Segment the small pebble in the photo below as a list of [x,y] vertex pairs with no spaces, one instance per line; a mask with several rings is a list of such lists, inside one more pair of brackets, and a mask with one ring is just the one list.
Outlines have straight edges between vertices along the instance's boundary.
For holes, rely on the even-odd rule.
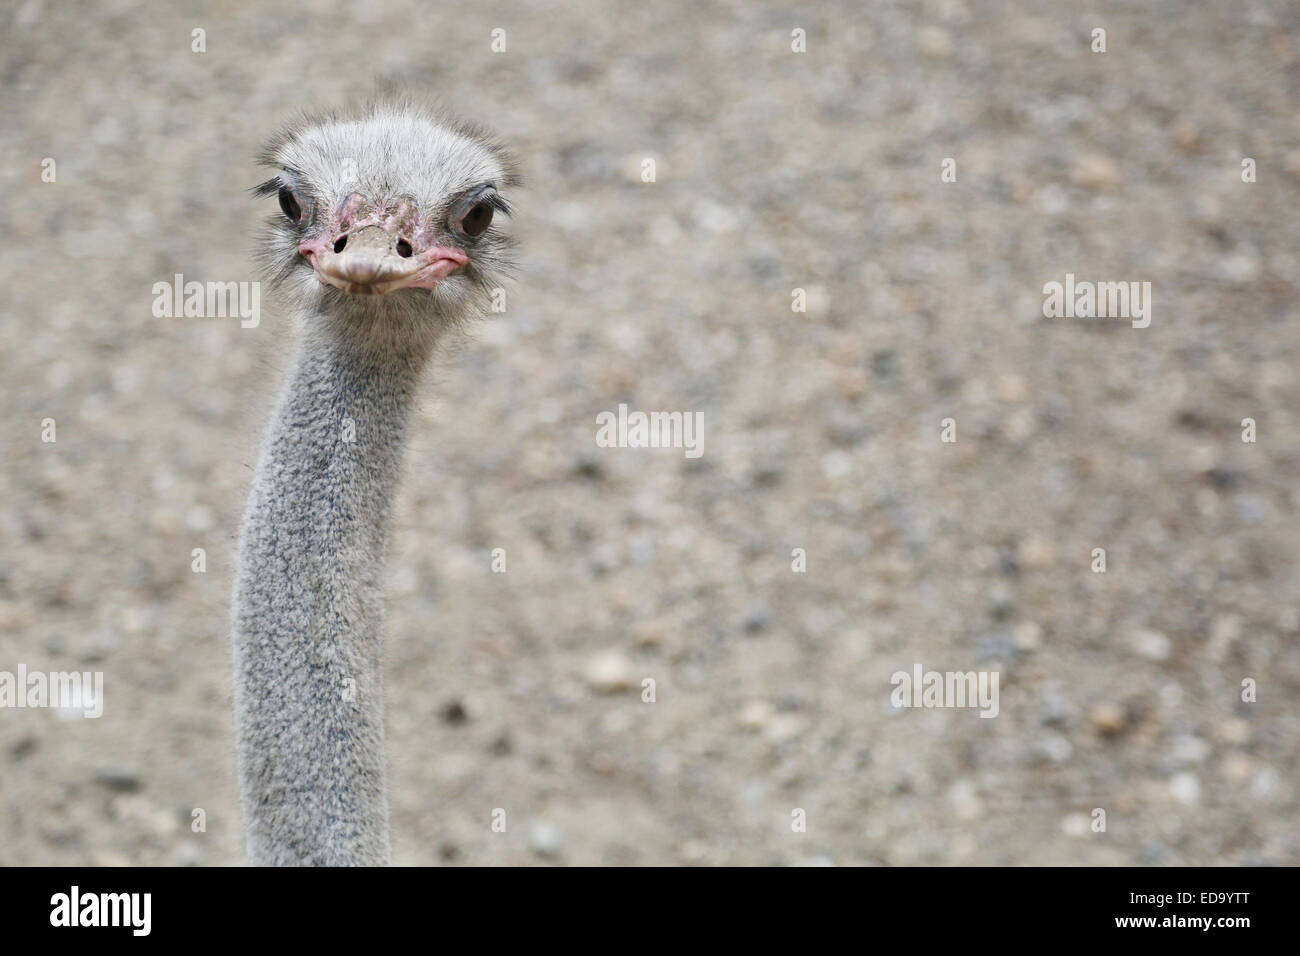
[[1072,170],[1071,177],[1075,184],[1090,189],[1099,189],[1117,184],[1120,180],[1120,171],[1114,160],[1103,154],[1092,153],[1081,156],[1076,162]]
[[1179,735],[1171,741],[1170,751],[1173,758],[1180,763],[1199,763],[1204,761],[1209,754],[1211,749],[1210,745],[1202,739],[1193,735]]
[[1067,738],[1059,734],[1048,734],[1039,740],[1037,750],[1040,756],[1053,763],[1063,764],[1069,760],[1072,754],[1072,746]]
[[1070,707],[1061,681],[1046,681],[1039,692],[1039,721],[1046,725],[1062,724],[1066,722],[1070,715]]
[[1185,805],[1193,805],[1199,802],[1200,792],[1200,785],[1197,777],[1193,774],[1185,772],[1174,775],[1170,780],[1169,787],[1171,795],[1179,802]]
[[1221,764],[1221,772],[1226,779],[1234,783],[1243,783],[1249,778],[1254,768],[1254,761],[1247,755],[1237,753],[1231,754],[1224,758]]
[[1168,637],[1162,633],[1152,629],[1142,628],[1135,631],[1130,638],[1130,647],[1134,654],[1156,662],[1168,660],[1171,648],[1171,643]]
[[1019,552],[1020,563],[1027,568],[1044,568],[1052,565],[1056,559],[1056,548],[1052,542],[1041,538],[1029,538],[1020,545]]
[[1215,729],[1217,737],[1226,743],[1233,744],[1244,744],[1250,739],[1250,723],[1242,718],[1230,717],[1217,724]]
[[1122,706],[1113,702],[1103,702],[1094,706],[1091,710],[1089,716],[1090,721],[1095,730],[1106,736],[1113,736],[1124,730],[1127,719],[1126,711]]
[[1258,771],[1251,780],[1250,787],[1251,796],[1258,798],[1264,798],[1270,796],[1277,788],[1279,781],[1279,775],[1273,767],[1266,767]]
[[765,736],[771,743],[779,745],[795,739],[807,730],[808,719],[800,714],[791,713],[783,713],[774,715],[765,728]]
[[1010,404],[1017,404],[1025,401],[1029,394],[1027,386],[1023,378],[1013,373],[1005,373],[997,377],[995,385],[996,394],[1000,401]]
[[548,821],[538,821],[531,824],[529,828],[529,847],[538,855],[544,857],[552,857],[558,854],[564,843],[564,835],[560,829]]
[[774,709],[771,704],[763,700],[753,700],[745,704],[741,709],[737,717],[737,724],[743,729],[751,731],[758,731],[764,729],[770,721],[774,713]]
[[135,792],[141,788],[142,782],[139,772],[132,768],[118,766],[116,767],[106,767],[95,771],[94,777],[95,781],[113,791],[121,793]]
[[589,660],[584,672],[587,683],[595,690],[602,693],[614,693],[637,685],[631,662],[624,654],[615,650],[608,650],[598,654]]
[[455,726],[464,725],[468,720],[468,713],[463,703],[458,700],[453,700],[444,705],[441,711],[441,718],[446,723]]
[[1012,630],[1013,643],[1018,650],[1025,651],[1037,650],[1041,646],[1043,629],[1040,624],[1030,621],[1017,623]]
[[1090,816],[1080,813],[1068,814],[1062,821],[1061,828],[1065,835],[1071,837],[1083,837],[1088,835],[1090,831]]

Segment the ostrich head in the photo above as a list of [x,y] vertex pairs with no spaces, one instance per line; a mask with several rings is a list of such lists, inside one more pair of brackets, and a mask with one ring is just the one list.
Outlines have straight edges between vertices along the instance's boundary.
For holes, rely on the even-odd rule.
[[500,228],[501,217],[510,211],[505,192],[518,183],[514,162],[500,145],[474,126],[443,121],[429,109],[407,101],[383,100],[349,113],[301,118],[272,137],[260,157],[276,174],[254,190],[257,195],[278,197],[278,205],[263,236],[262,256],[275,283],[282,284],[307,312],[394,332],[416,325],[434,325],[482,311],[490,293],[510,270],[512,241]]

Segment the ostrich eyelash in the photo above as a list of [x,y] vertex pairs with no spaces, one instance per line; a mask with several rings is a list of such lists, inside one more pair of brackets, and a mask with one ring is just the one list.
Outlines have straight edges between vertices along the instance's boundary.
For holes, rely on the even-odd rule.
[[486,200],[489,205],[496,210],[508,216],[511,216],[511,208],[508,202],[498,193],[494,193],[491,197]]
[[255,197],[260,198],[276,195],[281,187],[285,184],[278,175],[250,189],[250,193]]
[[277,194],[280,189],[286,186],[297,191],[299,182],[303,179],[302,174],[293,168],[285,167],[282,171],[266,181],[248,190],[254,197],[261,198]]

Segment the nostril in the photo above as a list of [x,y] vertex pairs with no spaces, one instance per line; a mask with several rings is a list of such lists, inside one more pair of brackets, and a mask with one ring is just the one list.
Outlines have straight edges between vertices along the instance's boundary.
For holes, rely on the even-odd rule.
[[333,250],[336,254],[342,252],[346,246],[347,242],[347,237],[346,234],[339,237],[333,246]]
[[398,240],[396,244],[396,250],[399,256],[406,258],[411,257],[413,253],[413,247],[408,241],[403,238]]

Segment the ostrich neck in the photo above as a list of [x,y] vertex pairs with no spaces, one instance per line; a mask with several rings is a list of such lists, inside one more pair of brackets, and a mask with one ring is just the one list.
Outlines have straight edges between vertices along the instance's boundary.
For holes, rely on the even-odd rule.
[[250,855],[259,864],[383,864],[389,861],[381,670],[382,572],[389,517],[400,468],[404,431],[425,355],[417,356],[367,349],[352,341],[338,323],[310,320],[264,442],[244,520],[234,606],[235,710],[240,777]]

